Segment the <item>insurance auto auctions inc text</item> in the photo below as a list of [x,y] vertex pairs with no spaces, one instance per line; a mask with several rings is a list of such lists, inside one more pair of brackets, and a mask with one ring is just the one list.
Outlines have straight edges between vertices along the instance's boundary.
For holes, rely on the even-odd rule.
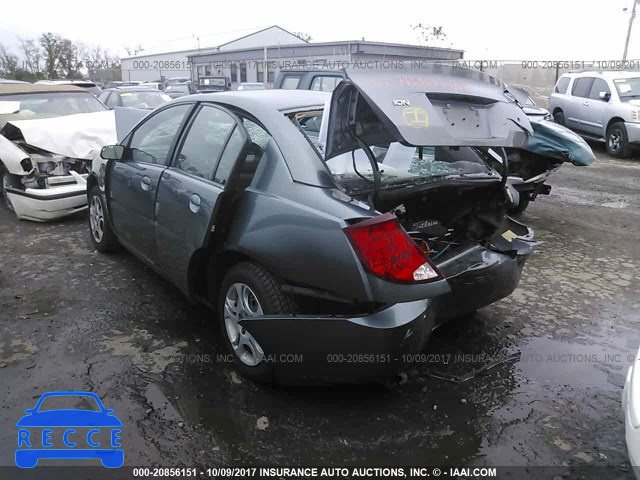
[[[497,469],[488,467],[368,467],[263,467],[247,469],[245,478],[353,478],[432,478],[436,477],[453,478],[465,477],[488,478],[497,476]],[[224,478],[224,471],[217,472]]]

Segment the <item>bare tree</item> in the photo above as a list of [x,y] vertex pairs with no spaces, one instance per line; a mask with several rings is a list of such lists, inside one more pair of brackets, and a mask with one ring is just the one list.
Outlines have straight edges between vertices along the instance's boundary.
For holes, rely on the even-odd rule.
[[310,42],[312,40],[312,36],[309,34],[302,32],[293,32],[293,35],[297,37],[306,42]]
[[447,35],[444,31],[442,26],[435,26],[419,23],[414,25],[410,25],[413,30],[417,32],[419,44],[424,46],[431,45],[441,45],[447,39]]
[[7,50],[4,45],[0,44],[0,74],[11,76],[15,76],[19,69],[18,64],[18,57]]
[[134,47],[132,47],[124,44],[124,48],[127,53],[128,56],[134,56],[140,53],[144,50],[143,46],[140,44]]
[[34,75],[40,75],[42,68],[42,52],[40,48],[33,39],[26,39],[18,37],[20,44],[20,48],[23,59],[24,57],[23,69]]

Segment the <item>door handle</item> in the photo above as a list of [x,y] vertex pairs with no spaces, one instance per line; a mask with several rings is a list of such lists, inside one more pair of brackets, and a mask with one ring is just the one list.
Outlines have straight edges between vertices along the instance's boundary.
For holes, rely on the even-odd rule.
[[584,106],[588,106],[591,104],[587,101],[586,101],[584,102],[583,103]]
[[163,174],[161,175],[163,179],[167,179],[167,180],[171,178],[171,177],[170,173],[169,173],[165,171],[161,173]]
[[199,211],[201,204],[201,199],[198,194],[193,194],[190,199],[189,206],[190,210],[194,213],[196,213]]
[[151,188],[151,178],[146,175],[142,177],[141,182],[141,188],[145,191],[149,191]]

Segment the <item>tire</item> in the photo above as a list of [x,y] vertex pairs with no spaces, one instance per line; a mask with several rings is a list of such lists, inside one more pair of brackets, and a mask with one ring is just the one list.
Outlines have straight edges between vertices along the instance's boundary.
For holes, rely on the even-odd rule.
[[108,214],[102,194],[98,186],[94,186],[90,192],[88,201],[89,205],[89,231],[91,240],[96,250],[102,253],[110,253],[119,251],[121,247],[115,234],[111,228],[108,218]]
[[626,128],[622,122],[617,122],[610,126],[607,132],[606,143],[606,149],[609,154],[617,158],[626,158],[630,156],[631,152],[631,147],[629,143]]
[[14,208],[11,202],[5,189],[7,187],[23,188],[19,176],[9,173],[4,166],[0,164],[0,192],[4,203],[10,212],[15,212]]
[[518,215],[523,213],[527,208],[531,200],[528,194],[522,194],[520,198],[520,201],[518,205],[507,210],[508,214],[513,215]]
[[562,126],[566,126],[565,123],[565,119],[564,114],[562,110],[558,110],[553,113],[554,122]]
[[[265,383],[274,381],[272,364],[263,360],[270,352],[264,352],[256,340],[244,329],[236,323],[238,318],[254,315],[267,314],[293,313],[293,305],[291,299],[281,291],[281,287],[277,280],[266,270],[257,264],[249,262],[242,262],[231,268],[225,276],[220,287],[218,296],[217,309],[221,334],[226,347],[233,356],[237,368],[247,377],[258,382]],[[243,305],[237,298],[244,298],[249,301]]]

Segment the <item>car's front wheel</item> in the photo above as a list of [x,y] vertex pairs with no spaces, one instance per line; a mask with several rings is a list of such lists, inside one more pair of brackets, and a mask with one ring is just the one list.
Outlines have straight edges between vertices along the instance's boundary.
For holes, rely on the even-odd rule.
[[90,192],[89,197],[89,227],[91,240],[97,251],[104,253],[110,253],[119,250],[120,245],[116,236],[112,229],[108,220],[106,206],[101,192],[98,186],[94,186]]
[[623,122],[618,122],[611,125],[607,133],[606,148],[608,153],[617,158],[625,158],[629,156],[631,148],[628,139],[626,128]]
[[21,183],[19,177],[8,172],[4,166],[0,164],[0,192],[2,196],[3,201],[7,207],[11,212],[14,212],[14,208],[6,190],[7,187],[12,188],[23,188]]
[[267,356],[269,352],[265,352],[257,340],[239,323],[243,318],[267,314],[292,313],[293,309],[291,299],[281,291],[281,287],[278,281],[265,269],[257,264],[249,262],[242,262],[231,268],[223,279],[219,292],[218,312],[223,340],[227,348],[233,355],[236,364],[243,374],[256,381],[263,382],[273,381],[273,373],[272,364],[267,361]]

